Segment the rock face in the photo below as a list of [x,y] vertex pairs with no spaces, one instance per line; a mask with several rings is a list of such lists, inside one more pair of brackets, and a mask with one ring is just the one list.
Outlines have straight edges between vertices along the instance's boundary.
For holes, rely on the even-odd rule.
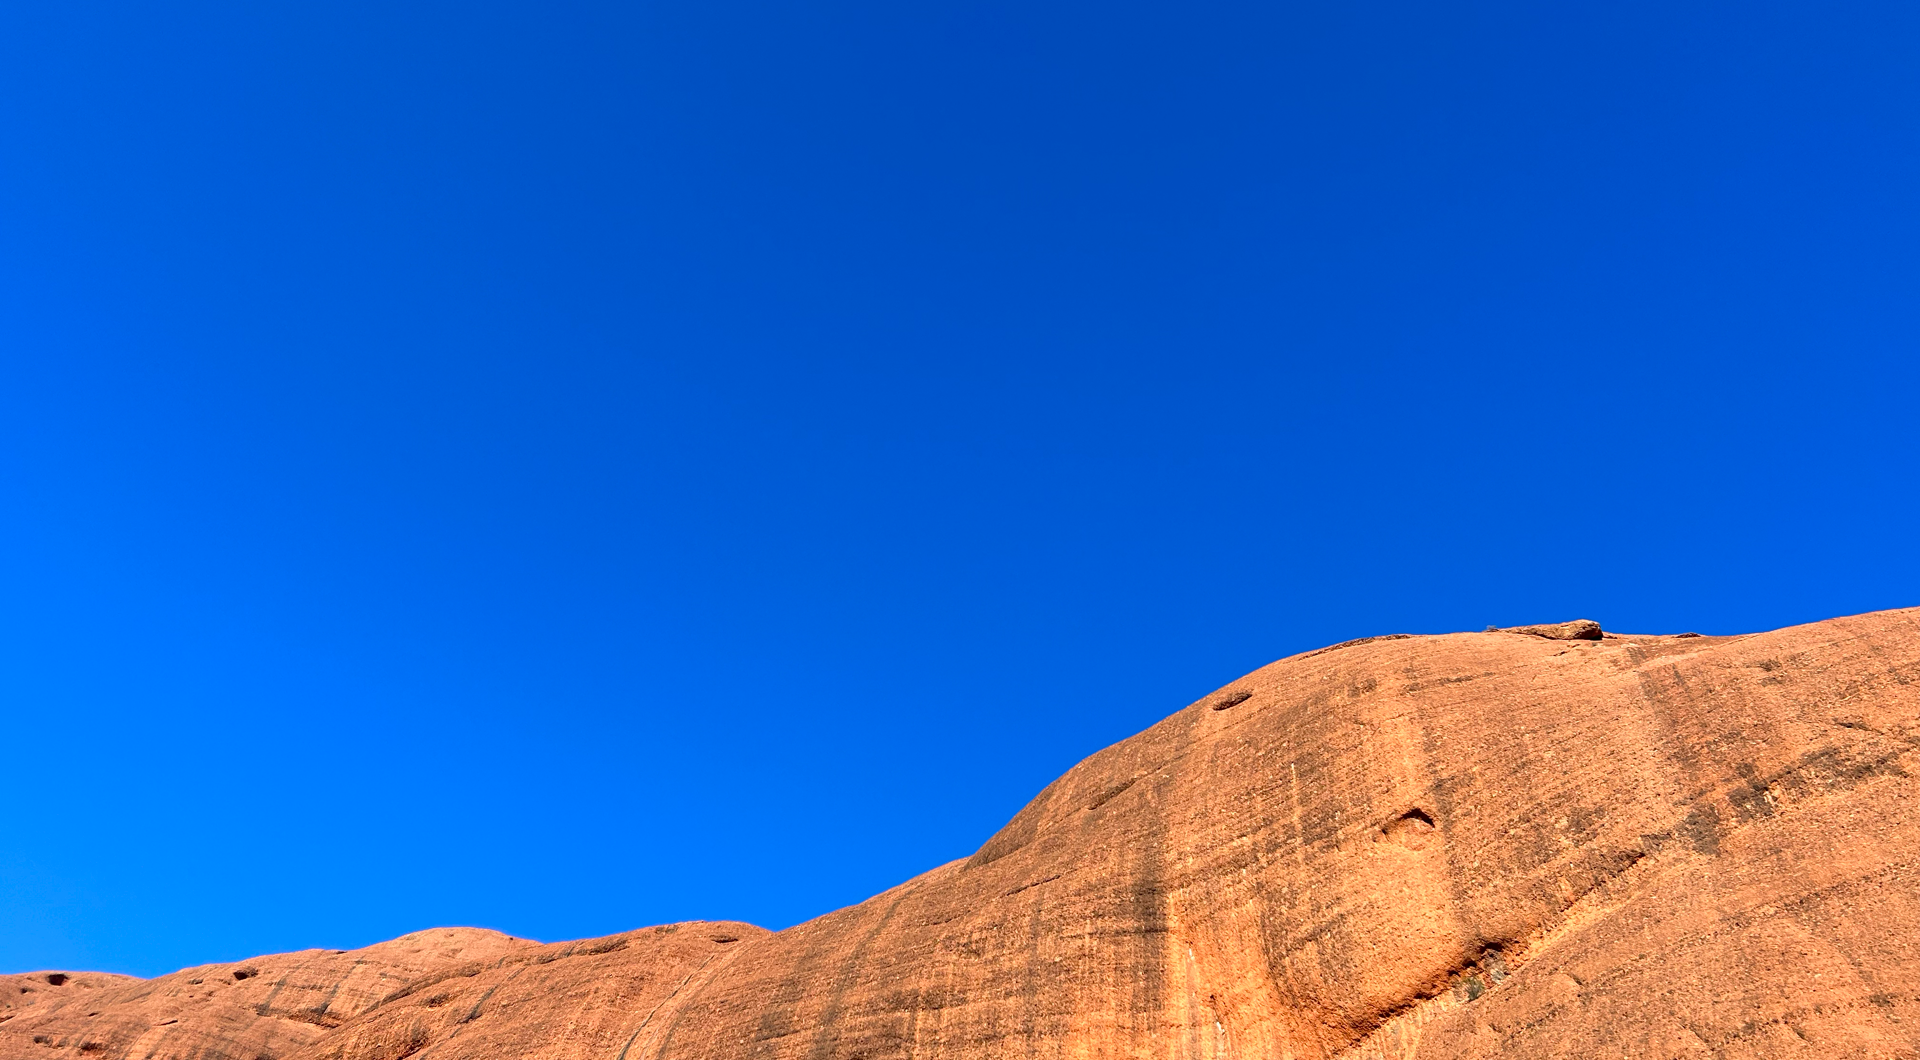
[[1600,640],[1604,638],[1603,630],[1597,622],[1582,619],[1563,623],[1514,627],[1496,631],[1530,635],[1557,640]]
[[268,956],[234,964],[206,965],[143,981],[131,977],[42,973],[8,977],[33,990],[31,1003],[0,1024],[0,1055],[42,1057],[79,1054],[104,1057],[278,1057],[326,1037],[331,1030],[373,1009],[408,986],[444,972],[495,962],[542,948],[536,943],[478,929],[454,928],[419,932],[357,951],[313,950]]
[[1920,1047],[1920,611],[1904,609],[1742,637],[1585,636],[1584,627],[1372,639],[1294,656],[1250,674],[1066,772],[976,852],[855,906],[775,934],[738,924],[685,924],[548,947],[473,930],[429,931],[354,953],[311,951],[139,981],[76,974],[56,988],[43,972],[6,980],[35,994],[0,1013],[0,1057],[371,1060],[538,1057],[616,1060],[1088,1057],[1132,1058],[1917,1057]]
[[58,1004],[103,988],[139,983],[136,977],[115,974],[60,972],[55,971],[18,975],[0,975],[0,1026],[45,1002]]

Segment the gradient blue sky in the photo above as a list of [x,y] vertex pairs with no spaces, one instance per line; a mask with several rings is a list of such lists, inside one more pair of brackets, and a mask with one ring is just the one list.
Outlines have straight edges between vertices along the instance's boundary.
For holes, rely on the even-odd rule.
[[1920,9],[1905,3],[1344,4],[967,2],[74,3],[0,7],[0,745],[10,806],[0,833],[0,971],[65,966],[145,973],[280,949],[357,946],[433,924],[477,924],[549,940],[695,917],[791,925],[969,852],[1065,767],[1261,663],[1352,636],[1589,617],[1624,631],[1736,633],[1919,602]]

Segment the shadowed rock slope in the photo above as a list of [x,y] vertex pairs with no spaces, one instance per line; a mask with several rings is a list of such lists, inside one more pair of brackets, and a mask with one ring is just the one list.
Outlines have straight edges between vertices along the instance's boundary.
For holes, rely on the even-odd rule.
[[548,947],[476,930],[433,930],[353,953],[313,951],[141,980],[75,974],[56,987],[47,973],[11,977],[0,1024],[0,1057],[376,1060],[528,1057],[621,1060],[1074,1057],[1265,1058],[1692,1057],[1918,1057],[1920,1036],[1920,610],[1897,610],[1740,637],[1602,635],[1580,623],[1440,636],[1375,638],[1292,657],[1257,671],[1072,768],[976,852],[857,905],[775,934],[738,924],[682,924]]

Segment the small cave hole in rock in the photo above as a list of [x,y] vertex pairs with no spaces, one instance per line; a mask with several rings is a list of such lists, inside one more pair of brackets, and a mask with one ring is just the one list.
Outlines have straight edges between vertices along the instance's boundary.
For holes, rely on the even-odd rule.
[[1386,838],[1403,847],[1413,850],[1423,849],[1428,845],[1435,827],[1433,818],[1423,810],[1416,808],[1409,811],[1386,826],[1383,831]]
[[711,940],[716,943],[723,944],[733,943],[739,941],[738,936],[728,935],[716,935],[711,937]]
[[51,973],[46,976],[46,982],[52,986],[61,986],[65,984],[69,978],[66,974],[60,973]]
[[1216,711],[1225,710],[1238,705],[1251,698],[1251,692],[1241,691],[1223,696],[1212,705],[1212,709]]
[[232,976],[235,981],[242,981],[255,976],[258,974],[257,970],[252,968],[240,968],[233,971]]

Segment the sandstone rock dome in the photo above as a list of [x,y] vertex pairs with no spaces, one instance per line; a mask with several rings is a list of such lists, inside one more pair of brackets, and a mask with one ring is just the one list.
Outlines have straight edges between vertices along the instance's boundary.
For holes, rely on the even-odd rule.
[[74,972],[0,976],[0,1056],[12,1060],[379,1060],[526,1057],[600,1060],[978,1058],[1920,1057],[1920,610],[1910,608],[1737,637],[1612,635],[1579,623],[1435,636],[1375,638],[1298,655],[1251,673],[1067,771],[976,852],[857,905],[777,933],[731,922],[667,925],[594,940],[544,945],[472,929],[432,929],[355,952],[310,951],[187,970],[150,980]]

